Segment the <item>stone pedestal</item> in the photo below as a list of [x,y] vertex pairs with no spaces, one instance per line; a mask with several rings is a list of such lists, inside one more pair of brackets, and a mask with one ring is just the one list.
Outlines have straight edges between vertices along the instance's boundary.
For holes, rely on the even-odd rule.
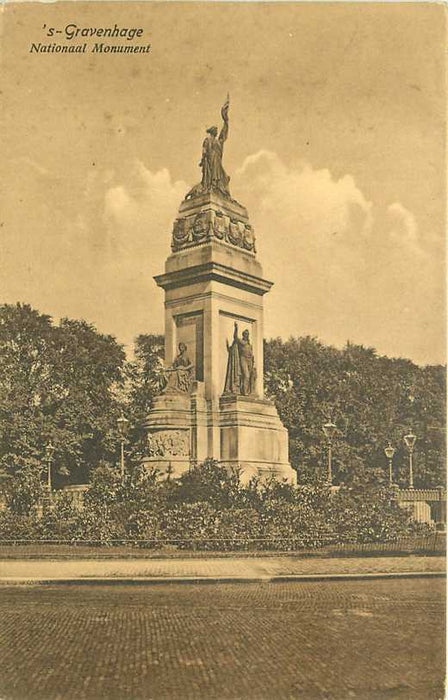
[[146,423],[148,434],[148,443],[147,454],[143,461],[148,468],[154,467],[169,475],[179,476],[190,468],[191,464],[202,462],[208,457],[207,440],[208,407],[204,397],[204,382],[194,382],[191,394],[173,393],[167,393],[155,398]]
[[[188,357],[194,366],[194,382],[190,394],[163,395],[156,400],[148,418],[149,451],[145,462],[177,475],[188,469],[189,464],[213,458],[231,467],[241,467],[245,479],[254,474],[275,474],[294,482],[296,473],[289,467],[287,433],[281,423],[275,408],[263,395],[263,296],[273,284],[264,279],[261,266],[255,256],[255,238],[245,207],[214,192],[182,202],[172,233],[172,253],[166,261],[165,272],[154,279],[165,292],[165,359],[167,366],[172,364],[178,352],[179,343],[186,344]],[[241,332],[248,330],[257,372],[253,396],[223,396],[228,355],[226,341],[231,344],[235,321]]]
[[221,443],[220,458],[222,463],[228,467],[241,469],[241,479],[246,483],[252,476],[263,477],[275,477],[279,479],[286,479],[295,483],[295,473],[290,466],[288,456],[288,434],[281,422],[275,407],[269,400],[242,396],[223,396],[220,400],[220,429]]

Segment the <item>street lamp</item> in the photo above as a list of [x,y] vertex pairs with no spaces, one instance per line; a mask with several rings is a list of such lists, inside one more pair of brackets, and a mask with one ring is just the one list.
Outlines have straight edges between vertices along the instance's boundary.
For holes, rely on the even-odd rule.
[[412,489],[414,488],[413,477],[413,454],[415,443],[417,438],[411,431],[406,435],[404,437],[404,441],[409,452],[409,488]]
[[125,417],[122,413],[121,415],[117,420],[118,430],[120,438],[121,450],[121,475],[122,483],[124,483],[125,471],[124,452],[124,448],[125,438],[127,426],[129,421]]
[[45,453],[45,457],[47,464],[47,487],[50,501],[52,497],[52,480],[51,471],[52,459],[55,449],[51,441],[46,445]]
[[393,458],[396,451],[396,450],[389,442],[387,446],[384,448],[384,452],[389,463],[389,486],[392,486],[393,482]]
[[328,483],[332,486],[332,441],[334,436],[337,429],[336,425],[330,421],[324,424],[322,428],[327,439],[328,449]]

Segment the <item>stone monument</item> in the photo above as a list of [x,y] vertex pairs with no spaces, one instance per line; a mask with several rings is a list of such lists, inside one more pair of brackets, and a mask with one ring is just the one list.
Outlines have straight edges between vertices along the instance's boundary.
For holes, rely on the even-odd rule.
[[189,191],[181,205],[172,230],[171,255],[166,259],[165,272],[154,279],[165,292],[165,376],[161,395],[156,398],[147,420],[148,450],[144,462],[176,477],[196,463],[212,458],[229,468],[238,468],[245,482],[253,476],[271,476],[295,482],[295,471],[290,467],[288,455],[288,434],[281,422],[274,404],[263,395],[263,297],[273,284],[264,279],[261,266],[256,257],[255,237],[245,208],[231,197],[228,178],[222,163],[224,145],[229,133],[229,102],[228,97],[221,111],[223,123],[220,133],[215,126],[209,128],[203,144],[201,162],[202,180]]

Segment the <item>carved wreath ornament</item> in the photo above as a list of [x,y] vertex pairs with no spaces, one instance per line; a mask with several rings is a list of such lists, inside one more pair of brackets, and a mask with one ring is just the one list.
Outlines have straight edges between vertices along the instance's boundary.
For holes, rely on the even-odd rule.
[[213,225],[213,230],[214,236],[220,240],[224,239],[226,235],[227,231],[227,221],[225,217],[221,214],[215,214],[215,217]]
[[209,230],[209,223],[208,218],[205,212],[203,213],[201,212],[195,217],[192,228],[192,236],[194,241],[200,241],[206,238],[207,234]]
[[174,224],[173,229],[173,246],[181,247],[182,243],[187,243],[189,238],[189,232],[186,226],[186,219],[177,219]]
[[172,250],[176,251],[186,247],[197,245],[208,240],[216,239],[251,252],[256,252],[255,245],[255,236],[251,226],[235,219],[231,219],[220,212],[209,210],[200,212],[194,216],[178,219],[174,222],[172,236]]

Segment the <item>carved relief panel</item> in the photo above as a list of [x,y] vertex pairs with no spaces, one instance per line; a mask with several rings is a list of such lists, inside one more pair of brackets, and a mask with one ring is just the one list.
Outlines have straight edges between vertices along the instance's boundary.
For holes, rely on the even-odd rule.
[[190,449],[190,438],[188,430],[162,430],[148,435],[148,455],[151,457],[177,457],[175,456],[189,457]]

